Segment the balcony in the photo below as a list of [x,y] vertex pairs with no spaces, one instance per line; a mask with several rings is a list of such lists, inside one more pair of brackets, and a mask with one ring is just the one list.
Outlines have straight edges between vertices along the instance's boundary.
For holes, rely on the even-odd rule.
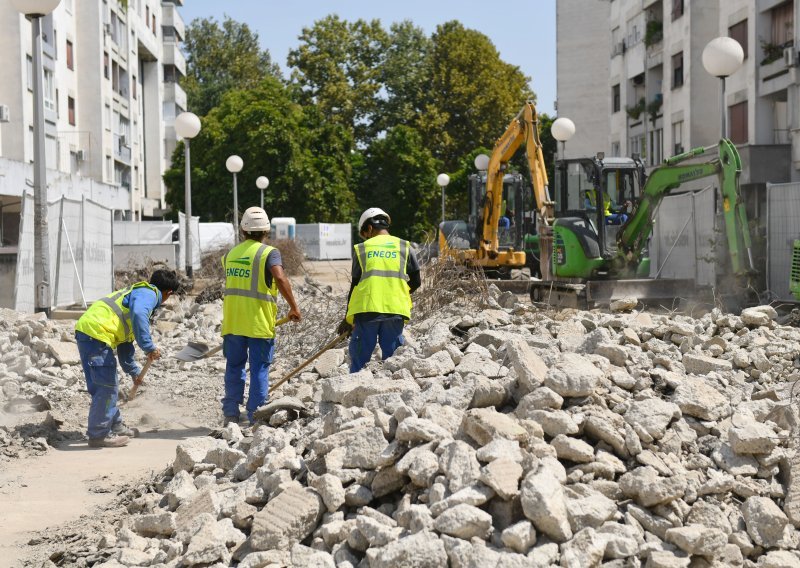
[[185,24],[175,5],[167,3],[163,3],[162,6],[162,26],[164,27],[173,28],[181,40],[185,37]]
[[174,65],[185,77],[186,71],[186,60],[177,43],[171,42],[165,42],[163,46],[163,59],[162,63],[165,65]]
[[780,57],[766,59],[767,63],[762,63],[758,70],[761,80],[759,86],[759,96],[768,96],[784,90],[797,81],[797,59],[798,55],[794,46],[788,46],[783,49]]
[[131,149],[130,145],[131,143],[128,136],[114,134],[114,155],[116,160],[128,164],[131,162]]
[[175,105],[181,109],[187,109],[187,97],[185,92],[179,84],[174,82],[168,82],[164,84],[164,101],[167,102],[173,101]]

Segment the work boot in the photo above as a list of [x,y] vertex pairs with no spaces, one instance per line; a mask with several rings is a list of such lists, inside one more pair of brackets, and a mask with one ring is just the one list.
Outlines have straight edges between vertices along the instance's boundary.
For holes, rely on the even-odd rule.
[[131,438],[136,437],[136,433],[135,429],[129,428],[124,422],[120,422],[113,425],[111,430],[113,434],[119,436],[123,436]]
[[235,423],[238,425],[240,418],[239,416],[224,416],[223,426],[226,426],[231,423]]
[[88,442],[89,447],[97,448],[101,448],[105,447],[112,448],[122,447],[128,444],[131,439],[127,436],[121,436],[111,433],[104,438],[90,438]]

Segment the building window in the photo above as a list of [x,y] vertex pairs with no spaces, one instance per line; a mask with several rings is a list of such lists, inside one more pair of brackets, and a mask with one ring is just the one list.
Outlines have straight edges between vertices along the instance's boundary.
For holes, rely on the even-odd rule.
[[132,82],[131,86],[132,90],[132,97],[133,99],[137,99],[137,80],[136,76],[132,76]]
[[108,53],[104,52],[104,77],[107,79],[111,78],[110,77],[110,61]]
[[684,82],[683,61],[683,52],[680,52],[672,56],[672,88],[674,89],[682,86]]
[[156,19],[155,14],[155,12],[152,16],[152,31],[154,35],[157,35]]
[[28,90],[33,91],[33,85],[32,81],[33,75],[33,65],[31,56],[27,56],[26,60],[27,74],[27,86]]
[[44,89],[44,105],[46,109],[53,111],[57,111],[56,106],[56,102],[54,74],[51,70],[45,69],[44,72],[44,81],[43,85]]
[[734,39],[743,47],[744,57],[747,58],[748,54],[748,29],[747,24],[748,20],[746,19],[728,28],[728,36]]
[[684,150],[682,133],[683,129],[683,121],[679,121],[672,124],[673,155],[677,155],[683,153]]
[[794,40],[794,11],[793,2],[788,1],[771,10],[771,44],[778,46],[785,46]]
[[620,86],[621,85],[617,84],[612,87],[612,112],[615,113],[621,111],[620,90]]
[[663,129],[660,128],[653,131],[649,132],[650,141],[647,159],[649,165],[654,166],[660,164],[663,160]]
[[72,70],[74,69],[74,60],[73,43],[67,39],[66,44],[66,63],[68,68]]
[[111,129],[111,108],[109,104],[105,104],[104,107],[104,120],[105,124],[104,125],[106,130],[110,131]]
[[145,9],[145,19],[144,17],[145,23],[145,27],[150,19],[150,13],[149,4]]
[[748,107],[747,100],[730,106],[728,110],[729,118],[729,137],[732,142],[738,144],[746,144],[748,141]]
[[76,125],[75,108],[75,99],[69,96],[68,97],[68,119],[70,125]]
[[684,14],[684,0],[672,0],[672,22],[679,18]]

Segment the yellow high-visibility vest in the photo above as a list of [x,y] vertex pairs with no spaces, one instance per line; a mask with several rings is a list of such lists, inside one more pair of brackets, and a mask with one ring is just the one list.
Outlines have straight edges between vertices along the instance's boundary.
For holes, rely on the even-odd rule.
[[[612,215],[610,198],[607,194],[603,193],[604,214],[607,216]],[[587,196],[591,205],[594,207],[597,207],[596,190],[587,190]]]
[[278,290],[276,281],[273,277],[272,286],[268,288],[265,282],[266,261],[269,254],[275,248],[253,240],[247,240],[234,248],[221,259],[226,277],[225,293],[223,303],[222,336],[230,334],[254,338],[274,338]]
[[129,287],[117,291],[94,302],[76,323],[76,329],[95,339],[115,348],[122,343],[132,342],[134,338],[129,308],[122,305],[124,300],[135,288],[146,287],[152,290],[159,297],[159,290],[147,282],[138,282]]
[[348,306],[346,320],[352,324],[355,314],[366,313],[398,314],[409,320],[411,312],[412,304],[407,278],[407,264],[410,245],[407,241],[388,235],[379,235],[355,246],[355,253],[361,268],[361,278],[352,293]]

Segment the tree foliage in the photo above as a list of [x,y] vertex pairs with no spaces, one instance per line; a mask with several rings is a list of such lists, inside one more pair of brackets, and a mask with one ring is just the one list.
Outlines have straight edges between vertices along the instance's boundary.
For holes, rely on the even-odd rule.
[[293,68],[292,79],[300,86],[303,102],[315,105],[326,119],[349,127],[358,142],[364,143],[374,135],[372,124],[378,105],[378,94],[381,88],[381,65],[389,37],[378,20],[346,22],[334,14],[318,21],[310,28],[304,28],[299,38],[301,43],[299,47],[289,52],[288,63]]
[[245,89],[258,85],[265,76],[280,77],[280,69],[272,62],[268,52],[260,48],[257,34],[250,29],[246,23],[240,23],[226,16],[221,25],[213,18],[194,19],[186,29],[184,48],[187,62],[187,75],[182,81],[182,86],[186,93],[188,109],[200,116],[206,115],[210,110],[219,104],[223,95],[230,90]]
[[359,203],[362,209],[376,205],[388,211],[392,218],[394,234],[411,240],[423,240],[432,233],[434,226],[431,221],[437,218],[439,197],[434,181],[438,171],[438,163],[424,146],[420,135],[415,129],[401,124],[386,132],[385,137],[374,141],[366,151],[359,181]]
[[[348,184],[350,176],[350,150],[352,142],[345,128],[321,120],[315,107],[303,107],[292,100],[286,87],[274,77],[266,77],[257,87],[228,92],[203,120],[203,129],[191,144],[193,212],[205,221],[232,220],[232,177],[225,167],[226,158],[232,154],[241,155],[245,168],[237,175],[240,212],[259,202],[260,193],[255,184],[256,177],[267,175],[271,180],[265,199],[265,208],[274,216],[293,216],[300,222],[326,222],[349,221],[355,214],[355,198]],[[168,187],[167,200],[174,209],[183,209],[184,173],[183,147],[179,147],[173,158],[173,167],[165,173],[165,181]]]
[[455,169],[460,159],[481,145],[491,146],[526,100],[534,98],[528,87],[528,79],[518,68],[503,61],[490,39],[478,31],[467,29],[458,21],[451,21],[438,27],[432,38],[432,48],[430,56],[430,74],[425,103],[419,123],[426,144],[437,158],[442,160],[446,169]]

